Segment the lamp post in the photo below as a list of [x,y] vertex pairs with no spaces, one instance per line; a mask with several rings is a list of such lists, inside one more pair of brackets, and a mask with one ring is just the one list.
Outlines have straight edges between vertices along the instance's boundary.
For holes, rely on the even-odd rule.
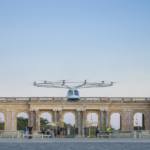
[[137,114],[136,112],[136,119],[135,124],[138,125]]
[[46,114],[46,119],[45,123],[47,124],[48,123],[47,116],[47,111]]
[[138,121],[136,120],[135,122],[137,126],[138,122]]
[[[93,121],[91,119],[90,124],[91,127],[93,122]],[[90,129],[92,128],[89,128],[89,137],[90,135]]]
[[93,123],[92,119],[90,122],[91,126]]

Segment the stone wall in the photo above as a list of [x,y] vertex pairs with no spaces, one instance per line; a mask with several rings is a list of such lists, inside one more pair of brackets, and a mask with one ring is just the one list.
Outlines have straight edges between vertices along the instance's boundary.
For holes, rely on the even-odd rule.
[[62,102],[67,99],[66,98],[60,97],[59,98],[55,97],[29,97],[31,98],[26,97],[18,98],[20,97],[9,98],[5,97],[5,98],[0,97],[0,112],[4,114],[5,122],[5,130],[10,131],[16,131],[17,129],[17,115],[22,112],[25,112],[28,116],[28,124],[32,126],[33,126],[34,131],[36,131],[40,130],[40,117],[42,113],[47,112],[51,115],[52,119],[52,121],[57,122],[63,122],[64,115],[68,112],[70,112],[74,114],[75,118],[75,124],[79,129],[79,134],[81,135],[85,134],[83,130],[86,125],[87,119],[87,115],[92,112],[92,113],[96,113],[98,117],[98,125],[100,129],[100,130],[104,131],[110,124],[111,115],[114,113],[119,113],[121,116],[121,126],[120,128],[125,131],[129,130],[127,131],[133,130],[134,121],[134,117],[135,113],[142,113],[144,116],[144,122],[145,128],[146,130],[150,130],[150,98],[112,98],[104,97],[92,98],[88,97],[88,98],[81,97],[81,101],[85,102],[86,107],[84,110],[82,104],[83,103],[77,102],[74,103],[66,102],[63,109],[62,108]]

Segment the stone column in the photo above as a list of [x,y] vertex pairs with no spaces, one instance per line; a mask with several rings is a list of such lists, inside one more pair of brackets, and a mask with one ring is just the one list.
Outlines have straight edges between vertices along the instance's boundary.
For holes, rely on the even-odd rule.
[[145,130],[150,130],[150,110],[147,110],[147,129]]
[[82,134],[84,137],[84,133],[85,121],[85,110],[83,110],[82,113]]
[[14,126],[15,114],[15,110],[11,110],[11,130],[14,131],[15,130]]
[[124,122],[123,126],[123,130],[126,131],[127,129],[127,110],[123,110],[123,122]]
[[30,109],[30,119],[29,117],[30,121],[30,126],[34,127],[33,126],[33,111],[34,110]]
[[7,109],[6,112],[6,130],[11,130],[11,114],[10,109]]
[[62,110],[58,110],[58,120],[60,124],[62,121]]
[[145,117],[143,113],[142,115],[142,125],[144,131],[145,129]]
[[38,110],[35,110],[35,131],[38,131]]
[[109,119],[108,110],[105,110],[105,127],[107,128],[109,125]]
[[56,122],[57,122],[57,111],[56,110],[52,110],[54,111],[53,121]]
[[132,110],[128,110],[128,130],[132,130],[132,125],[133,127],[132,123],[133,125],[132,121],[133,123],[132,116]]
[[120,114],[120,130],[122,130],[122,118]]
[[100,130],[102,130],[103,132],[104,126],[104,110],[100,110],[100,127],[101,125]]
[[78,131],[78,135],[81,135],[81,126],[80,128],[81,122],[80,121],[81,117],[80,110],[77,110],[77,121]]

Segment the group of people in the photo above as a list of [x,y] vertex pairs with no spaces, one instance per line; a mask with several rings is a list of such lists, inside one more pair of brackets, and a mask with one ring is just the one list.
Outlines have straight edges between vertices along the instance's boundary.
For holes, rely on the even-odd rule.
[[[50,129],[49,126],[46,130],[43,126],[42,130],[42,134],[45,134],[50,135],[54,138],[57,137],[55,138],[60,138],[62,137],[67,138],[65,137],[69,138],[70,134],[70,129],[69,125],[66,129],[66,127],[61,127],[63,126],[55,128],[54,126],[54,129]],[[28,134],[28,130],[29,130],[29,134],[32,134],[32,128],[34,128],[30,126],[28,127],[27,127],[24,129],[25,133],[26,136]],[[75,138],[78,138],[78,127],[75,127]],[[99,128],[97,125],[96,130],[96,136],[97,138],[97,134],[99,133]],[[86,127],[84,127],[84,134],[86,138],[87,136],[86,131]],[[107,128],[107,132],[109,133],[110,132],[110,128]],[[30,138],[32,137],[27,137]]]
[[[30,126],[28,127],[26,126],[24,130],[25,131],[25,135],[26,135],[28,134],[28,130],[29,130],[29,134],[33,134],[32,133],[32,128],[34,127]],[[29,136],[28,139],[29,137],[29,139],[33,137]],[[24,136],[26,137],[28,136]]]
[[59,127],[56,128],[55,126],[54,129],[52,129],[50,130],[49,126],[46,130],[43,126],[42,131],[42,133],[45,134],[45,132],[48,136],[49,134],[53,136],[51,137],[54,137],[59,138],[63,136],[66,138],[67,136],[69,139],[70,133],[70,129],[69,125],[66,129],[66,127],[61,127],[63,126]]
[[[49,135],[50,135],[54,138],[55,137],[54,134],[54,130],[52,128],[51,131],[49,127],[48,127],[46,132],[48,136]],[[45,134],[45,128],[43,126],[42,130],[42,133]]]

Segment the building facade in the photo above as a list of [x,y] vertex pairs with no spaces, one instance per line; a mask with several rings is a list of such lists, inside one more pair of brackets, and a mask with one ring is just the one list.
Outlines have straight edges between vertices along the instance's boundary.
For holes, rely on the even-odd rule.
[[134,130],[134,115],[137,113],[143,113],[143,125],[145,130],[150,130],[150,98],[132,97],[92,97],[82,97],[81,100],[85,103],[86,107],[85,109],[82,109],[82,103],[78,102],[73,103],[71,102],[66,102],[62,110],[62,102],[67,98],[61,97],[0,97],[0,111],[4,116],[5,121],[5,125],[4,129],[13,131],[17,130],[17,115],[22,112],[26,113],[28,116],[28,125],[33,126],[33,131],[40,131],[40,117],[43,113],[47,112],[51,115],[52,121],[57,122],[63,122],[65,114],[69,112],[75,115],[75,125],[79,130],[79,134],[82,135],[84,130],[84,126],[86,126],[87,119],[88,113],[96,113],[98,117],[98,125],[100,130],[104,130],[110,125],[111,115],[114,113],[120,113],[120,129],[124,131]]

